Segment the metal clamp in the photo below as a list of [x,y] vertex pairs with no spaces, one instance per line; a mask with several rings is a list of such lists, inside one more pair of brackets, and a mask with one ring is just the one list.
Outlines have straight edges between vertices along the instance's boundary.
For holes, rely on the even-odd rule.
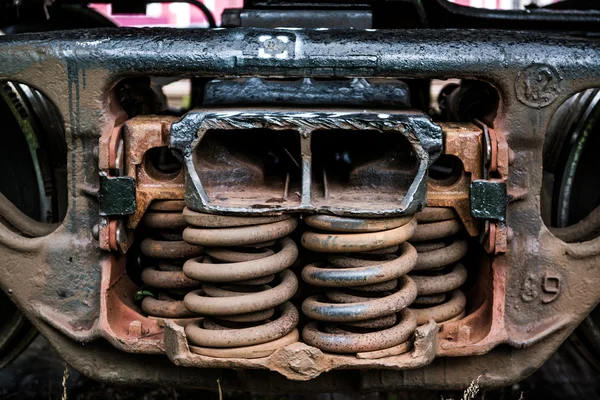
[[[395,112],[338,112],[298,110],[288,111],[256,109],[252,110],[223,110],[211,112],[191,112],[171,126],[171,148],[178,150],[184,161],[186,169],[186,205],[193,210],[210,213],[273,214],[284,212],[315,212],[340,215],[368,216],[389,216],[415,213],[426,205],[427,169],[440,154],[442,147],[442,129],[423,113],[407,111]],[[232,131],[245,131],[258,135],[249,144],[268,144],[270,140],[279,140],[287,134],[298,149],[293,155],[286,149],[273,158],[293,160],[290,168],[297,171],[297,189],[292,190],[288,197],[289,177],[281,185],[281,193],[269,196],[269,188],[255,189],[252,196],[234,183],[228,190],[217,194],[211,193],[211,179],[206,177],[206,171],[214,172],[223,166],[230,168],[221,175],[247,182],[262,174],[261,164],[248,165],[254,154],[232,157],[233,151],[226,147],[236,142],[229,137],[222,149],[213,151],[214,155],[198,156],[199,149],[207,145],[207,137],[225,135]],[[363,193],[358,189],[351,195],[335,193],[335,188],[346,190],[352,185],[344,182],[333,186],[325,170],[317,171],[319,162],[317,153],[322,151],[322,146],[313,144],[329,132],[338,132],[338,139],[328,142],[330,147],[343,146],[356,130],[362,135],[357,140],[359,147],[378,134],[384,139],[401,137],[406,146],[402,156],[363,161],[359,168],[362,173],[377,172],[371,174],[376,178],[364,185]],[[377,200],[381,208],[363,207],[366,195],[375,193],[383,198],[377,186],[390,171],[389,165],[396,165],[410,158],[415,163],[386,181],[396,183],[402,181],[402,187],[387,194],[385,200]],[[344,161],[347,156],[342,150],[333,155]],[[202,167],[208,156],[215,160],[213,164]],[[378,149],[388,153],[386,145],[380,143]]]
[[509,171],[509,165],[514,161],[514,156],[502,134],[487,126],[482,121],[474,121],[484,131],[484,153],[483,162],[485,179],[472,182],[470,189],[471,215],[475,218],[485,220],[485,228],[482,232],[480,240],[487,252],[491,254],[498,254],[506,252],[508,243],[512,240],[513,234],[512,230],[506,223],[507,208],[510,198],[508,194],[507,183]]

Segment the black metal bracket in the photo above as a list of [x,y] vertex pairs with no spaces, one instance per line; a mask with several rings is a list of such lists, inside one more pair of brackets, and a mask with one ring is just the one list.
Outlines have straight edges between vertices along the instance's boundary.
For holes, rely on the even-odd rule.
[[506,212],[508,201],[508,196],[506,182],[497,180],[477,180],[472,182],[470,189],[471,214],[474,218],[481,219],[499,221],[505,221],[506,217]]
[[131,177],[110,177],[106,175],[100,175],[99,206],[99,213],[103,216],[121,216],[134,214],[136,210],[136,185],[135,180]]

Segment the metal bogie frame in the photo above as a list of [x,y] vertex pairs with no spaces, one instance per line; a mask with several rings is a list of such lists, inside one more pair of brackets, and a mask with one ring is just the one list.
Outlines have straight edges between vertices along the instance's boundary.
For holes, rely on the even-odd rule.
[[[27,239],[0,225],[0,285],[69,364],[89,376],[108,381],[133,384],[157,384],[215,388],[217,378],[227,389],[276,392],[414,389],[464,389],[477,377],[482,388],[500,387],[521,380],[538,368],[600,301],[598,265],[600,261],[600,239],[568,245],[551,234],[540,218],[540,190],[542,183],[542,150],[546,128],[556,109],[572,95],[587,88],[600,86],[600,43],[595,40],[533,33],[455,30],[409,30],[405,31],[365,30],[220,29],[202,30],[145,29],[103,29],[19,35],[0,37],[0,79],[21,82],[40,90],[56,105],[65,124],[68,153],[68,213],[61,226],[48,236]],[[446,328],[438,334],[433,362],[415,369],[399,369],[392,365],[362,370],[339,364],[345,371],[331,370],[304,382],[289,381],[280,374],[247,363],[248,370],[238,372],[228,369],[236,363],[217,363],[213,369],[185,368],[186,359],[167,359],[158,348],[150,354],[133,354],[121,351],[131,345],[115,340],[101,286],[117,284],[107,277],[106,265],[116,256],[100,250],[92,232],[99,219],[96,191],[99,183],[98,162],[93,153],[101,135],[117,127],[122,112],[110,92],[121,79],[134,76],[225,77],[339,77],[464,78],[484,80],[499,90],[501,101],[494,124],[495,132],[501,132],[516,155],[506,184],[510,200],[505,221],[515,232],[505,254],[489,257],[489,320],[481,335],[471,335],[471,340],[455,341],[467,331],[478,331],[474,326]],[[166,347],[178,345],[177,337],[169,337]]]

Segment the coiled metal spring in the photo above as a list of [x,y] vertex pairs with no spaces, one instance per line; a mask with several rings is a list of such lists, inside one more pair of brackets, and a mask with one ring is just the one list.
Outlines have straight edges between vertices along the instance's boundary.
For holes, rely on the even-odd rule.
[[467,270],[459,261],[464,257],[468,250],[467,241],[457,236],[462,229],[462,224],[451,208],[433,207],[427,207],[416,215],[418,225],[416,231],[411,240],[418,253],[418,258],[416,266],[410,275],[417,285],[418,296],[410,308],[416,316],[418,326],[424,324],[431,319],[439,323],[446,322],[462,318],[465,314],[466,300],[464,293],[459,289],[465,282],[467,278]]
[[202,254],[202,248],[185,242],[182,238],[182,231],[186,225],[182,215],[184,205],[183,201],[165,200],[153,202],[143,220],[143,225],[153,231],[153,236],[143,240],[141,244],[141,252],[152,260],[152,263],[143,270],[141,276],[143,283],[157,292],[156,297],[148,296],[144,297],[141,304],[142,310],[147,314],[154,317],[179,319],[193,317],[193,313],[184,306],[183,297],[189,291],[198,287],[200,283],[185,276],[182,269],[183,263],[191,257],[196,257]]
[[336,353],[356,353],[359,358],[376,358],[404,353],[410,349],[409,341],[417,325],[415,317],[407,307],[413,302],[417,295],[417,286],[407,274],[414,268],[417,262],[417,253],[414,247],[407,242],[415,232],[417,224],[413,216],[397,218],[375,219],[350,218],[322,215],[315,215],[304,218],[307,224],[321,232],[306,231],[302,237],[302,246],[309,250],[324,253],[339,253],[328,256],[327,261],[309,264],[302,271],[302,279],[310,285],[327,288],[324,294],[309,297],[302,304],[303,313],[314,321],[308,323],[303,330],[302,335],[305,342],[326,351]]
[[278,349],[298,340],[299,334],[296,328],[299,318],[298,311],[289,301],[298,289],[297,277],[288,269],[298,257],[297,245],[286,236],[296,228],[298,220],[288,215],[272,217],[244,217],[204,214],[185,209],[182,217],[190,226],[184,230],[183,237],[186,242],[204,247],[206,256],[187,260],[182,268],[187,278],[201,282],[202,288],[188,293],[184,299],[185,307],[194,314],[206,317],[189,324],[184,328],[193,352],[204,355],[216,357],[236,357],[253,358],[266,356]]

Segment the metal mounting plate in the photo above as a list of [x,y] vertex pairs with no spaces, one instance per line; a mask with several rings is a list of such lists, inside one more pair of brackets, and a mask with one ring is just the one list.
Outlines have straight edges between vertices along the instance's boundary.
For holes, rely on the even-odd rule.
[[[191,112],[171,126],[171,147],[180,151],[185,161],[186,169],[186,204],[196,211],[254,214],[289,212],[317,212],[341,215],[382,216],[408,214],[414,213],[425,207],[427,183],[427,168],[440,154],[442,147],[442,129],[423,113],[408,111],[378,111],[374,112],[307,110],[235,110],[228,110]],[[290,201],[285,194],[278,198],[269,198],[269,192],[264,197],[252,197],[250,201],[243,201],[230,195],[226,199],[210,195],[200,173],[198,149],[206,139],[208,132],[213,131],[253,130],[290,131],[300,140],[299,154],[289,156],[297,158],[296,164],[302,171],[297,193],[298,202]],[[316,188],[315,169],[317,153],[322,150],[314,145],[315,135],[324,135],[329,131],[345,132],[360,131],[366,137],[377,132],[387,135],[401,135],[416,162],[416,167],[411,173],[409,184],[385,196],[381,187],[372,182],[363,186],[342,182],[340,191],[354,191],[352,195],[328,196],[327,192],[320,198]],[[364,162],[365,168],[385,170],[390,167],[378,165],[378,160]],[[380,200],[365,206],[365,195],[378,192]],[[341,149],[348,138],[341,136],[338,144]],[[266,142],[263,136],[257,136],[257,140]],[[222,159],[227,156],[221,152],[218,157]],[[401,161],[397,155],[395,162]],[[228,189],[229,194],[235,186]]]

